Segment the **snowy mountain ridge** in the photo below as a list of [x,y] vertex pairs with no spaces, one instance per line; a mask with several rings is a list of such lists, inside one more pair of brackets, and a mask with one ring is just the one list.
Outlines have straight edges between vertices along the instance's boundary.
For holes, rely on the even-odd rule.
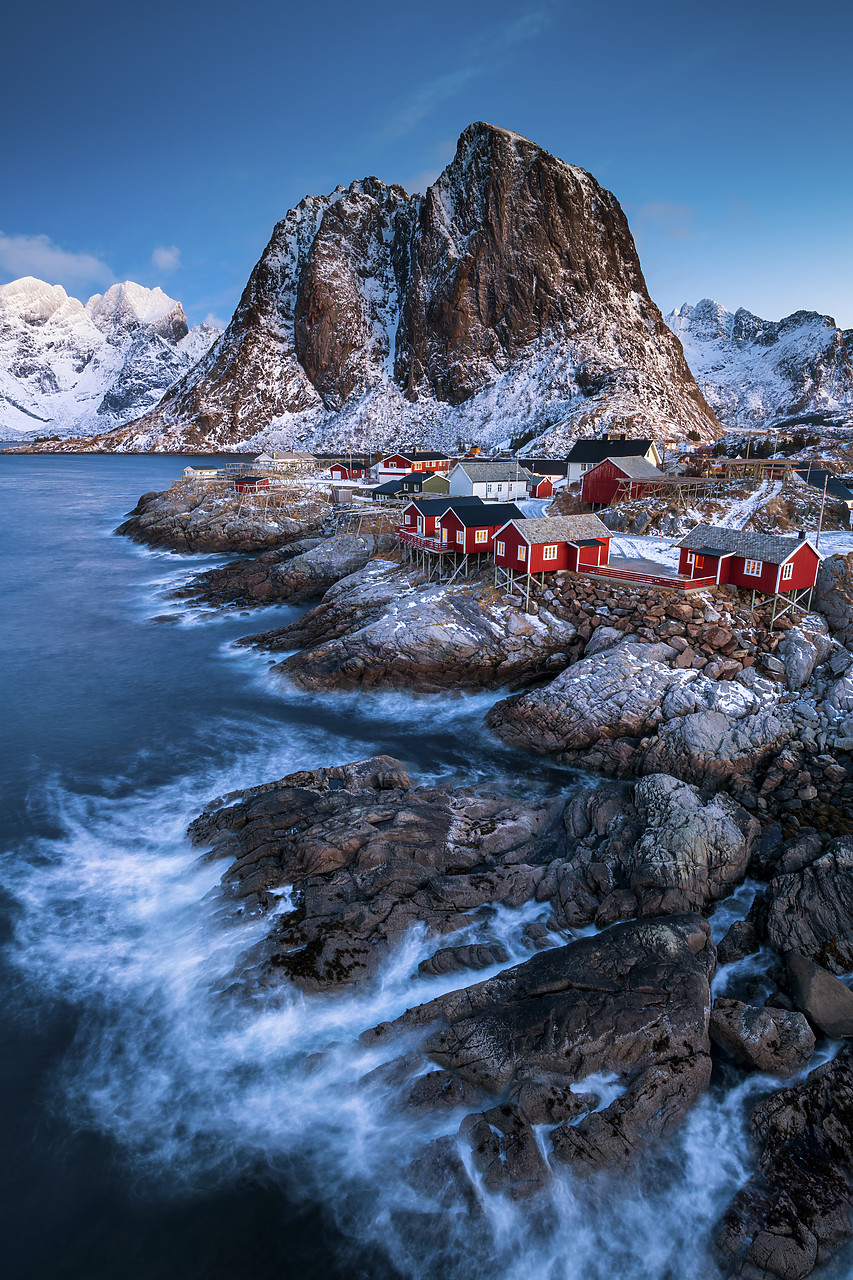
[[8,437],[55,434],[62,436],[104,432],[126,423],[155,405],[169,387],[201,358],[221,331],[204,324],[189,330],[182,305],[157,288],[150,289],[132,282],[112,285],[104,294],[94,294],[85,304],[67,294],[63,287],[28,277],[0,286],[0,431]]
[[733,313],[707,297],[695,305],[685,304],[664,317],[668,326],[680,338],[689,367],[721,423],[730,428],[769,426],[798,417],[840,421],[853,419],[853,331],[841,331],[831,317],[800,310],[777,322],[764,320],[742,308]]
[[280,445],[380,448],[395,444],[455,446],[459,438],[490,445],[513,439],[559,453],[574,436],[618,429],[632,435],[697,433],[704,440],[715,439],[719,426],[690,373],[681,350],[647,291],[628,223],[616,199],[583,170],[565,163],[516,133],[479,122],[463,131],[453,160],[422,197],[370,177],[303,200],[276,225],[224,334],[151,412],[88,447],[123,450],[244,449]]

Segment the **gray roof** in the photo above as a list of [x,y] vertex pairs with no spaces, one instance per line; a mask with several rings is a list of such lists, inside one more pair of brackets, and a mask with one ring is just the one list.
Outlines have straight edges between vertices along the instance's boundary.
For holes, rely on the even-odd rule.
[[730,554],[774,564],[782,564],[806,539],[800,536],[791,537],[699,524],[679,541],[678,546],[708,554]]
[[664,473],[642,456],[635,455],[631,456],[613,457],[608,456],[605,460],[612,462],[631,479],[646,479],[665,478]]
[[464,461],[457,464],[474,483],[511,481],[527,481],[532,479],[531,474],[518,461],[508,460],[495,462]]
[[612,537],[612,533],[597,516],[590,514],[533,518],[514,523],[529,544],[568,542],[580,540],[606,538]]

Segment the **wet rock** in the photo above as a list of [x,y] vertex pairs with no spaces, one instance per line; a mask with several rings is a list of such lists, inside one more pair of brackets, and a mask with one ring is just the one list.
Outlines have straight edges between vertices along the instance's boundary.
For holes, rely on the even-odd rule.
[[504,1104],[479,1114],[474,1114],[465,1118],[460,1129],[470,1144],[474,1166],[481,1173],[485,1190],[492,1192],[508,1192],[513,1199],[527,1198],[542,1188],[548,1181],[549,1173],[530,1124],[519,1108],[510,1104]]
[[752,1134],[759,1149],[758,1168],[734,1197],[722,1221],[716,1240],[725,1266],[748,1280],[800,1280],[831,1258],[853,1229],[853,1060],[846,1048],[835,1060],[815,1070],[801,1083],[776,1093],[757,1107],[752,1118]]
[[[708,1083],[710,1066],[707,1026],[710,1003],[709,980],[715,962],[708,923],[693,914],[618,925],[599,935],[544,952],[479,984],[436,998],[361,1036],[365,1046],[432,1026],[419,1048],[443,1069],[497,1097],[513,1086],[520,1113],[529,1099],[535,1116],[543,1086],[564,1091],[593,1073],[613,1073],[621,1078],[626,1090],[609,1106],[574,1125],[563,1123],[554,1142],[556,1157],[566,1162],[594,1168],[623,1159],[649,1139],[668,1134]],[[484,1145],[484,1167],[492,1168],[503,1152],[499,1141],[478,1129]]]
[[404,1101],[407,1109],[413,1111],[432,1111],[449,1110],[479,1105],[485,1095],[470,1082],[451,1072],[439,1070],[433,1070],[417,1076],[405,1093]]
[[500,943],[473,944],[440,949],[419,964],[418,971],[422,976],[433,976],[469,970],[485,969],[500,963],[509,963],[509,954]]
[[710,1038],[740,1064],[751,1069],[783,1076],[794,1075],[805,1068],[814,1051],[815,1038],[803,1013],[791,1013],[776,1009],[745,1004],[737,999],[720,998],[716,999],[710,1016]]
[[841,837],[831,842],[824,854],[799,871],[773,878],[768,889],[767,937],[772,947],[782,955],[792,951],[809,958],[834,973],[845,973],[853,969],[853,838]]
[[221,882],[226,899],[236,911],[264,916],[269,922],[268,935],[241,959],[238,977],[251,988],[291,980],[308,992],[356,983],[373,974],[389,951],[417,923],[439,938],[481,919],[478,913],[499,903],[517,907],[534,898],[549,860],[563,855],[566,838],[559,822],[560,801],[522,802],[478,788],[412,788],[401,764],[389,757],[378,757],[349,766],[300,772],[214,803],[189,829],[194,843],[211,845],[210,855],[230,860]]
[[761,946],[761,940],[754,922],[750,920],[740,920],[733,923],[718,945],[717,959],[719,965],[726,965],[740,960],[759,951]]
[[787,957],[788,986],[794,1005],[807,1016],[811,1023],[832,1038],[853,1037],[853,992],[839,979],[807,958],[792,951]]
[[521,1085],[516,1094],[516,1100],[520,1109],[530,1124],[555,1124],[568,1120],[574,1121],[594,1110],[601,1103],[597,1094],[589,1092],[576,1092],[569,1088],[539,1081],[528,1081]]

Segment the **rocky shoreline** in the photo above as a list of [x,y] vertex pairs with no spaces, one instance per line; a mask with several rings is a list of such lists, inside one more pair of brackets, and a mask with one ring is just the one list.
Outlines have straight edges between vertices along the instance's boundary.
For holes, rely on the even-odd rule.
[[[752,1117],[755,1164],[718,1224],[715,1246],[721,1270],[756,1280],[805,1278],[853,1236],[853,1092],[848,1039],[853,1027],[853,716],[853,557],[832,557],[823,565],[813,615],[774,617],[770,606],[721,589],[690,597],[557,574],[527,602],[497,593],[487,580],[431,585],[393,558],[381,536],[320,538],[320,530],[300,529],[190,583],[183,595],[215,604],[318,603],[288,627],[247,637],[240,643],[283,656],[271,676],[310,691],[399,688],[426,693],[510,689],[487,713],[486,726],[511,749],[587,772],[586,782],[532,796],[526,786],[418,786],[389,755],[295,774],[213,801],[187,833],[205,858],[222,859],[221,900],[228,915],[264,926],[232,977],[245,999],[283,985],[314,997],[370,988],[415,928],[433,945],[418,971],[425,981],[441,976],[457,989],[424,1000],[390,1023],[364,1027],[360,1045],[379,1057],[362,1086],[400,1115],[444,1117],[444,1136],[430,1142],[403,1176],[443,1186],[446,1205],[470,1206],[486,1193],[534,1200],[560,1172],[623,1171],[671,1136],[719,1074],[766,1076],[767,1088]],[[151,540],[153,524],[192,542],[147,494],[124,532]],[[512,964],[494,921],[505,911],[517,913],[522,961]],[[709,921],[748,887],[742,910],[714,946]],[[230,551],[261,535],[231,528]],[[591,1076],[615,1081],[608,1095],[584,1085]]]

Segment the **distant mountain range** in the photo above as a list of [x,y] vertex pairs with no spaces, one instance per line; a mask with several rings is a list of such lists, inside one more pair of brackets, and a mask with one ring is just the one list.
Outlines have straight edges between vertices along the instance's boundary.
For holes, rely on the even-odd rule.
[[795,420],[821,425],[849,421],[853,418],[853,331],[841,331],[831,317],[800,310],[777,322],[766,321],[741,308],[733,313],[708,298],[693,306],[686,304],[666,315],[666,323],[680,339],[688,363],[704,395],[722,424],[730,428],[762,427]]
[[61,447],[120,450],[310,448],[457,447],[460,443],[524,447],[528,453],[562,454],[578,436],[623,432],[632,437],[715,439],[724,430],[796,420],[830,422],[853,419],[853,375],[848,338],[829,317],[801,311],[775,324],[706,300],[663,317],[648,293],[627,221],[615,197],[585,171],[567,164],[516,133],[478,122],[462,132],[453,160],[423,196],[368,178],[304,200],[276,226],[224,334],[203,325],[189,332],[182,307],[159,290],[119,284],[83,305],[60,289],[29,278],[0,288],[0,428],[84,436]]
[[200,359],[222,331],[203,324],[189,331],[182,305],[158,289],[148,289],[131,282],[113,285],[104,295],[96,294],[85,304],[67,295],[64,289],[29,276],[0,287],[0,434],[10,439],[18,435],[86,435],[107,431],[128,422],[155,406],[167,389]]

